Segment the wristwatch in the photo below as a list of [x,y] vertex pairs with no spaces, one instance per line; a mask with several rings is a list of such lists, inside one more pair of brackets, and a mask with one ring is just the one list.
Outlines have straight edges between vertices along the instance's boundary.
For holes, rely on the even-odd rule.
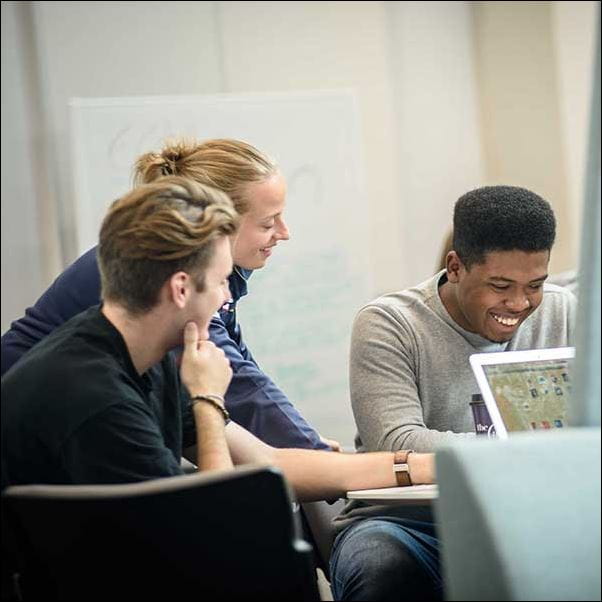
[[409,466],[407,462],[409,454],[413,453],[415,450],[400,450],[394,453],[394,462],[393,469],[395,473],[398,487],[412,486],[412,482],[409,470]]

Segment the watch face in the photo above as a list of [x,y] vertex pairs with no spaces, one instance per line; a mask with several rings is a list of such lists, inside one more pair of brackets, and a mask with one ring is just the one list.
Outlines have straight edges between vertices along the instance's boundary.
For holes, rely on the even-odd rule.
[[413,485],[411,479],[407,464],[399,464],[394,466],[395,474],[398,487],[405,487]]

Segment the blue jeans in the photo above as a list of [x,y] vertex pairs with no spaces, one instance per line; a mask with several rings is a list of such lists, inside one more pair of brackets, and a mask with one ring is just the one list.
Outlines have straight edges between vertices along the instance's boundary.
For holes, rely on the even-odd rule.
[[443,586],[440,573],[438,543],[433,523],[387,516],[378,516],[354,523],[338,535],[334,542],[330,563],[331,584],[334,600],[362,600],[366,601],[387,600],[443,600]]

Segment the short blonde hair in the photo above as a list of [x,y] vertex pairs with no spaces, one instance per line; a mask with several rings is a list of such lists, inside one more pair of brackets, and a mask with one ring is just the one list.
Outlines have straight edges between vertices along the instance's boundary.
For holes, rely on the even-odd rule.
[[158,179],[155,183],[140,186],[113,203],[104,219],[100,232],[98,255],[103,298],[120,303],[133,314],[145,313],[156,305],[161,287],[175,272],[184,271],[191,274],[199,291],[203,289],[205,271],[214,251],[214,243],[219,237],[234,234],[239,217],[226,193],[184,178],[171,176]]
[[178,175],[190,178],[199,183],[211,186],[228,194],[240,215],[249,209],[244,194],[246,184],[263,181],[278,172],[278,167],[272,159],[246,142],[230,139],[215,139],[200,143],[193,140],[179,140],[167,141],[161,151],[147,153],[138,158],[134,170],[134,184],[138,185],[151,182],[162,176],[171,175]]

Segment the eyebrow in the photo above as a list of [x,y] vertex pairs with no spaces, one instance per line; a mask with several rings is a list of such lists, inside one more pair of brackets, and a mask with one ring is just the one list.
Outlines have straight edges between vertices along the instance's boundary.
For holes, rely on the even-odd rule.
[[273,219],[281,215],[282,212],[277,212],[279,213],[271,214],[262,218],[260,218],[260,221],[265,221]]
[[[515,283],[516,281],[506,278],[502,276],[493,276],[488,279],[491,281],[495,280],[496,281],[500,281],[510,283]],[[547,279],[548,278],[548,274],[546,274],[542,276],[531,280],[529,283],[539,282]]]

